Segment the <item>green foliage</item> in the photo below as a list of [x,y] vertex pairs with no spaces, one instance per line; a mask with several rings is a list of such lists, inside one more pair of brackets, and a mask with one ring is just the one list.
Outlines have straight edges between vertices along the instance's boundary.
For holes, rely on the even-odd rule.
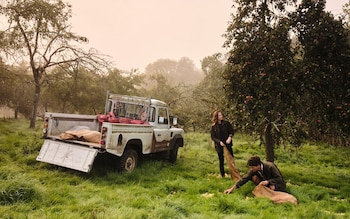
[[[307,138],[322,140],[334,145],[349,145],[349,84],[349,55],[350,49],[348,40],[349,32],[341,19],[335,19],[331,14],[324,11],[326,1],[302,0],[295,12],[287,14],[285,6],[296,2],[273,0],[271,1],[237,1],[237,12],[232,16],[232,20],[229,24],[225,35],[226,39],[225,46],[230,49],[228,56],[227,69],[225,73],[227,80],[225,84],[226,94],[232,105],[227,109],[232,109],[237,127],[247,133],[257,133],[264,142],[266,149],[266,153],[273,156],[273,144],[280,145],[286,142],[292,144],[297,150]],[[290,36],[290,29],[298,38],[293,45]]]
[[225,81],[223,74],[225,66],[222,59],[222,54],[214,54],[214,55],[206,57],[202,60],[202,69],[205,75],[204,79],[195,87],[192,93],[191,98],[187,101],[186,105],[190,114],[187,114],[187,119],[192,127],[191,131],[202,131],[206,132],[210,130],[212,113],[217,109],[221,110],[225,110],[224,114],[232,119],[231,110],[227,110],[227,109],[231,101],[228,101],[225,95],[225,91],[223,85]]
[[[178,161],[174,164],[148,156],[144,157],[141,166],[131,173],[118,173],[113,166],[116,160],[111,156],[98,156],[91,172],[87,174],[35,161],[42,141],[39,137],[42,129],[28,130],[28,121],[5,120],[0,122],[0,190],[0,214],[2,218],[142,218],[277,218],[346,218],[349,213],[349,189],[348,184],[350,177],[348,169],[350,152],[346,149],[311,143],[303,144],[297,153],[286,147],[276,148],[276,162],[287,183],[287,190],[298,199],[300,205],[284,204],[274,204],[263,198],[255,198],[251,192],[254,187],[253,183],[248,183],[230,195],[223,194],[224,190],[230,187],[234,182],[229,178],[219,178],[218,161],[209,133],[186,133],[184,149],[180,147]],[[253,138],[237,133],[234,137],[234,151],[236,164],[242,174],[247,171],[246,160],[251,154],[257,154],[264,158],[264,151]]]
[[161,59],[148,65],[145,70],[144,80],[139,91],[144,96],[149,96],[163,101],[169,104],[171,113],[173,116],[179,118],[178,123],[186,130],[194,128],[198,125],[198,119],[188,112],[193,112],[194,109],[201,109],[196,100],[191,94],[195,85],[203,78],[203,74],[199,70],[195,68],[193,61],[185,57],[184,57],[177,61],[166,59]]
[[[350,113],[350,100],[349,87],[350,76],[348,73],[350,70],[350,64],[349,55],[350,49],[349,40],[349,30],[346,29],[343,21],[334,18],[332,14],[325,12],[325,8],[326,0],[319,1],[303,0],[295,12],[290,14],[291,25],[294,29],[302,48],[303,56],[298,65],[300,70],[298,76],[300,83],[299,87],[300,103],[303,107],[298,112],[303,116],[304,121],[308,123],[308,132],[311,137],[318,140],[323,139],[335,145],[344,145],[348,144]],[[340,142],[334,142],[334,137],[340,139]]]
[[8,66],[4,66],[0,72],[0,82],[2,85],[0,89],[0,93],[1,97],[0,104],[7,106],[11,108],[15,111],[17,116],[20,114],[29,119],[31,116],[32,106],[33,102],[31,94],[34,92],[33,87],[33,80],[28,73],[27,67],[22,62],[18,67]]
[[29,64],[33,78],[33,102],[32,106],[30,127],[35,128],[41,90],[48,80],[47,75],[51,67],[67,67],[70,63],[79,66],[83,66],[93,69],[97,72],[105,71],[107,63],[102,56],[92,49],[87,52],[80,48],[76,47],[76,43],[83,43],[87,42],[87,38],[70,32],[71,27],[68,21],[72,17],[71,5],[60,0],[49,1],[43,0],[28,0],[26,1],[8,1],[0,6],[0,12],[6,20],[8,27],[2,33],[4,47],[0,51],[0,55],[6,54],[9,59],[16,61],[26,59]]
[[[297,88],[293,60],[294,55],[291,49],[291,40],[289,37],[289,27],[285,13],[285,7],[280,5],[292,3],[294,1],[283,1],[276,0],[272,1],[254,1],[254,5],[249,1],[237,1],[238,6],[237,13],[232,17],[232,21],[229,25],[225,35],[226,39],[225,46],[230,49],[225,76],[227,80],[224,84],[227,98],[232,102],[230,108],[235,109],[234,114],[235,124],[243,131],[249,133],[255,132],[265,137],[266,152],[268,156],[268,160],[273,161],[273,145],[277,140],[277,135],[273,135],[273,131],[278,132],[281,136],[285,135],[281,131],[280,127],[285,126],[285,120],[297,119],[298,115],[293,113],[297,107],[297,102],[295,96]],[[294,136],[300,138],[303,136]]]
[[[123,73],[117,69],[112,70],[106,73],[101,75],[86,68],[72,68],[68,67],[62,68],[55,68],[48,76],[48,83],[43,90],[42,94],[41,102],[45,107],[46,111],[50,111],[68,113],[93,114],[100,114],[104,113],[105,99],[106,92],[109,91],[121,94],[135,95],[139,93],[136,87],[140,85],[142,80],[142,76],[138,75],[137,72]],[[92,80],[95,83],[91,83]]]

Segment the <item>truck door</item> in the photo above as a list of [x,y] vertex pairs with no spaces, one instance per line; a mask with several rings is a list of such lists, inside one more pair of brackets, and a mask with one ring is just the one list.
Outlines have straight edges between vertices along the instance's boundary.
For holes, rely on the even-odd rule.
[[157,112],[156,115],[157,124],[154,130],[155,145],[154,146],[157,152],[160,149],[164,149],[169,147],[169,145],[171,137],[169,131],[169,122],[168,109],[165,107],[159,107]]

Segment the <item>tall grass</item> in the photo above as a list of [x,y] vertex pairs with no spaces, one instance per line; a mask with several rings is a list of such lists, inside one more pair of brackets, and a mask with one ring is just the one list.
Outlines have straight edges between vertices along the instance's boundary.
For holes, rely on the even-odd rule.
[[[235,182],[229,178],[220,178],[217,156],[208,133],[185,133],[185,147],[180,149],[177,163],[173,164],[150,156],[145,157],[140,167],[130,174],[115,172],[115,158],[107,154],[99,154],[91,172],[87,174],[35,161],[42,143],[40,129],[28,130],[29,125],[27,121],[6,120],[0,122],[0,218],[127,218],[224,218],[349,218],[349,183],[350,179],[349,164],[350,148],[338,148],[312,143],[304,144],[297,154],[291,151],[288,147],[276,148],[276,162],[287,182],[287,190],[298,198],[299,205],[285,204],[273,204],[268,199],[254,197],[251,192],[254,188],[253,184],[249,183],[229,195],[223,194],[224,190],[230,187]],[[242,174],[247,171],[246,160],[251,154],[257,154],[264,158],[264,149],[247,136],[236,134],[234,138],[234,151],[236,163]]]

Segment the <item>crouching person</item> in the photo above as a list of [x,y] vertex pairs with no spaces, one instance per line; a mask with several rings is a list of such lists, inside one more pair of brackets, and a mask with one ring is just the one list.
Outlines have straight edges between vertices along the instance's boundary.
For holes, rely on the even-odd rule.
[[249,171],[238,181],[230,188],[224,191],[226,194],[230,194],[234,190],[240,187],[246,183],[250,180],[254,182],[255,185],[262,185],[267,187],[275,191],[279,191],[286,192],[286,184],[282,177],[281,173],[275,164],[271,162],[262,162],[258,156],[253,156],[248,159],[247,165],[249,166]]

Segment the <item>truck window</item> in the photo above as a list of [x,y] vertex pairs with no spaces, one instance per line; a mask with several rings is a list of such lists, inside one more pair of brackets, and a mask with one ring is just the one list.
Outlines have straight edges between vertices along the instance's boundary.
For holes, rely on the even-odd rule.
[[113,111],[114,115],[117,117],[126,117],[127,111],[126,113],[127,108],[125,103],[118,102],[114,102]]
[[138,109],[139,113],[138,117],[136,118],[142,121],[146,121],[150,121],[150,118],[147,120],[148,115],[148,111],[149,111],[147,106],[139,105]]
[[159,108],[158,111],[158,123],[161,124],[168,124],[168,118],[167,109],[165,108]]
[[155,120],[155,108],[153,107],[150,108],[149,116],[149,120],[150,122],[154,122]]
[[143,113],[146,113],[147,115],[147,109],[148,107],[144,105],[128,103],[120,102],[115,101],[113,104],[113,112],[116,117],[123,117],[132,119],[136,119],[141,120],[141,117]]

